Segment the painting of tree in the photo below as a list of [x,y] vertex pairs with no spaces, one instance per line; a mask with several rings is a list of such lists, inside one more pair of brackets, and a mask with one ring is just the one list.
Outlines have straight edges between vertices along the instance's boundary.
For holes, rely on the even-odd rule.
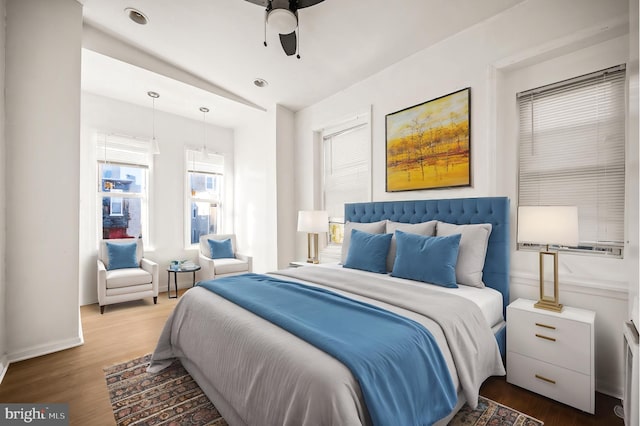
[[450,187],[467,186],[471,185],[470,164],[470,87],[456,92],[386,115],[386,192]]

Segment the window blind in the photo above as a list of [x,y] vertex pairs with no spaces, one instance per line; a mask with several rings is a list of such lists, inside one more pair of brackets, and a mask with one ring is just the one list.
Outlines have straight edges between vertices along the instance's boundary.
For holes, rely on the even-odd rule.
[[97,140],[97,150],[96,155],[98,160],[107,163],[119,163],[132,164],[144,166],[149,166],[151,159],[151,143],[147,140],[143,140],[131,137],[116,135],[99,134]]
[[370,147],[366,123],[355,126],[323,137],[324,163],[324,207],[327,212],[331,221],[344,221],[344,204],[348,202],[357,202],[370,201]]
[[517,94],[519,113],[519,205],[578,205],[580,245],[596,247],[600,245],[622,247],[624,240],[625,148],[625,66],[621,65],[584,76]]
[[219,154],[203,152],[200,150],[187,149],[186,152],[187,172],[200,172],[224,175],[224,156]]

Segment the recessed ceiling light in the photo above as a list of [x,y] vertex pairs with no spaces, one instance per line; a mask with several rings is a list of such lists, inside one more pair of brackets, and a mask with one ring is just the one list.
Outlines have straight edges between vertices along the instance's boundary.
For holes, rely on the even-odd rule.
[[148,18],[140,11],[134,8],[129,7],[124,9],[125,13],[127,13],[128,17],[134,22],[141,25],[146,25],[148,22]]
[[268,86],[268,82],[265,80],[261,78],[258,78],[254,79],[254,85],[261,88]]

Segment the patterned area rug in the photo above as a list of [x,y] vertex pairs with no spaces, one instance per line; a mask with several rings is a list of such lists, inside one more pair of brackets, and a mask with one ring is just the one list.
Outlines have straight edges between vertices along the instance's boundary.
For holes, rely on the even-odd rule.
[[[195,382],[177,360],[171,366],[157,374],[150,374],[145,371],[151,358],[149,354],[142,357],[104,369],[105,376],[115,419],[118,426],[137,425],[181,425],[202,426],[206,425],[227,426],[227,423]],[[542,426],[543,422],[481,396],[477,407],[474,411],[465,405],[456,415],[449,424],[455,426]]]

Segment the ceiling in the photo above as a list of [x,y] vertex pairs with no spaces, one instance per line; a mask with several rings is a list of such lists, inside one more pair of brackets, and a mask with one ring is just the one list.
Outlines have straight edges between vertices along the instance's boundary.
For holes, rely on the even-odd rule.
[[[299,10],[299,59],[283,52],[275,32],[267,28],[267,47],[263,47],[265,11],[262,7],[244,0],[80,0],[84,7],[84,19],[86,24],[200,78],[219,90],[205,90],[165,76],[163,72],[140,68],[92,51],[83,49],[82,88],[86,91],[136,104],[151,106],[151,100],[146,94],[150,89],[162,95],[156,102],[157,109],[196,119],[203,119],[199,106],[208,106],[211,110],[206,121],[225,127],[235,127],[242,124],[243,118],[248,112],[271,108],[275,103],[296,111],[324,99],[433,44],[518,4],[524,0],[326,0],[316,5]],[[131,6],[144,13],[149,19],[148,25],[139,25],[132,22],[123,10]],[[257,78],[263,78],[270,84],[260,89],[252,83]],[[220,93],[225,91],[247,102],[238,102]],[[245,105],[254,103],[258,108]]]

